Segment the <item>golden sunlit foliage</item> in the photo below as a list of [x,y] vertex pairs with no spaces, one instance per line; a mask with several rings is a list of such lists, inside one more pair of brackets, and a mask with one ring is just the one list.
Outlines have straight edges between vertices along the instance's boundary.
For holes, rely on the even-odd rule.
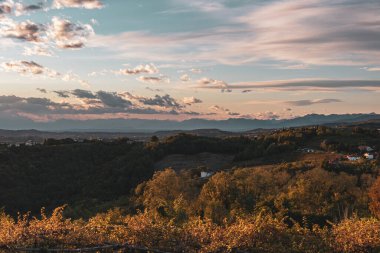
[[87,221],[65,219],[62,213],[65,207],[59,207],[48,217],[42,209],[41,218],[31,217],[27,215],[21,216],[16,220],[3,214],[0,219],[0,246],[46,248],[65,248],[86,247],[100,245],[121,245],[126,244],[164,250],[172,252],[235,252],[236,250],[252,252],[374,252],[380,248],[380,221],[375,219],[359,219],[355,218],[344,220],[337,224],[333,224],[331,229],[318,227],[306,228],[298,224],[290,226],[282,219],[265,212],[253,216],[237,218],[234,222],[224,222],[218,225],[207,219],[193,218],[180,225],[171,219],[159,219],[146,212],[131,216],[125,214],[118,208],[96,216]]
[[372,186],[369,191],[369,195],[371,199],[370,206],[370,208],[372,212],[376,217],[380,219],[380,175]]

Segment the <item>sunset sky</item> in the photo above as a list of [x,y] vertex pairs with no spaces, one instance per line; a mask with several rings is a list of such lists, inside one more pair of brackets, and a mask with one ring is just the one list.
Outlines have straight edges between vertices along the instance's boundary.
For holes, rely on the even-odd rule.
[[380,113],[380,1],[366,0],[281,0],[46,0],[0,0],[0,120],[17,117],[41,121],[53,121],[59,119],[93,119],[126,118],[169,119],[208,118],[212,119],[241,118],[276,119],[294,117],[312,113],[324,114],[363,113]]

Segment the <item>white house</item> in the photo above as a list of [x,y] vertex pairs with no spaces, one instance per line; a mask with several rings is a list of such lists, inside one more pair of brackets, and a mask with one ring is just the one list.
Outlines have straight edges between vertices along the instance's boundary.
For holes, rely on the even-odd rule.
[[29,140],[25,142],[25,146],[33,146],[35,143],[31,140]]
[[348,155],[348,156],[345,157],[350,161],[358,161],[360,158],[361,157],[355,156]]
[[369,153],[365,153],[364,156],[365,158],[369,160],[373,160],[374,159],[374,155]]
[[201,174],[201,178],[207,178],[211,176],[213,175],[211,174],[213,173],[209,172],[202,171]]

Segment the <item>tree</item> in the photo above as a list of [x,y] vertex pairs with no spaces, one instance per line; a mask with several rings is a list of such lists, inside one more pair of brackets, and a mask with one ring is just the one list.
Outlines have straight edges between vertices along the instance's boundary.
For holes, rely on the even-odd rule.
[[371,200],[369,207],[371,211],[376,217],[380,219],[380,175],[371,187],[369,191],[369,196]]

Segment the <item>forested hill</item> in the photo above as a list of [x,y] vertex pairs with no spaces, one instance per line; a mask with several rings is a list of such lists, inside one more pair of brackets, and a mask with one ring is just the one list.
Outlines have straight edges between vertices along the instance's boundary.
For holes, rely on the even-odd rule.
[[234,157],[230,167],[251,164],[278,164],[285,161],[290,162],[299,160],[299,149],[307,147],[318,149],[324,148],[323,152],[332,151],[346,153],[355,152],[358,145],[369,145],[376,148],[380,147],[380,136],[377,129],[311,127],[305,128],[279,130],[254,136],[244,136],[217,138],[184,134],[180,134],[160,139],[154,136],[148,142],[137,142],[126,139],[117,139],[113,141],[106,142],[98,140],[86,141],[79,143],[70,139],[62,140],[47,139],[45,143],[31,146],[10,147],[6,145],[0,146],[0,205],[9,213],[15,214],[19,211],[23,212],[30,211],[37,214],[42,206],[49,209],[68,203],[72,216],[88,216],[95,212],[117,206],[130,206],[130,199],[136,186],[152,177],[154,173],[155,163],[172,154],[196,154],[206,152],[216,154],[227,154]]

